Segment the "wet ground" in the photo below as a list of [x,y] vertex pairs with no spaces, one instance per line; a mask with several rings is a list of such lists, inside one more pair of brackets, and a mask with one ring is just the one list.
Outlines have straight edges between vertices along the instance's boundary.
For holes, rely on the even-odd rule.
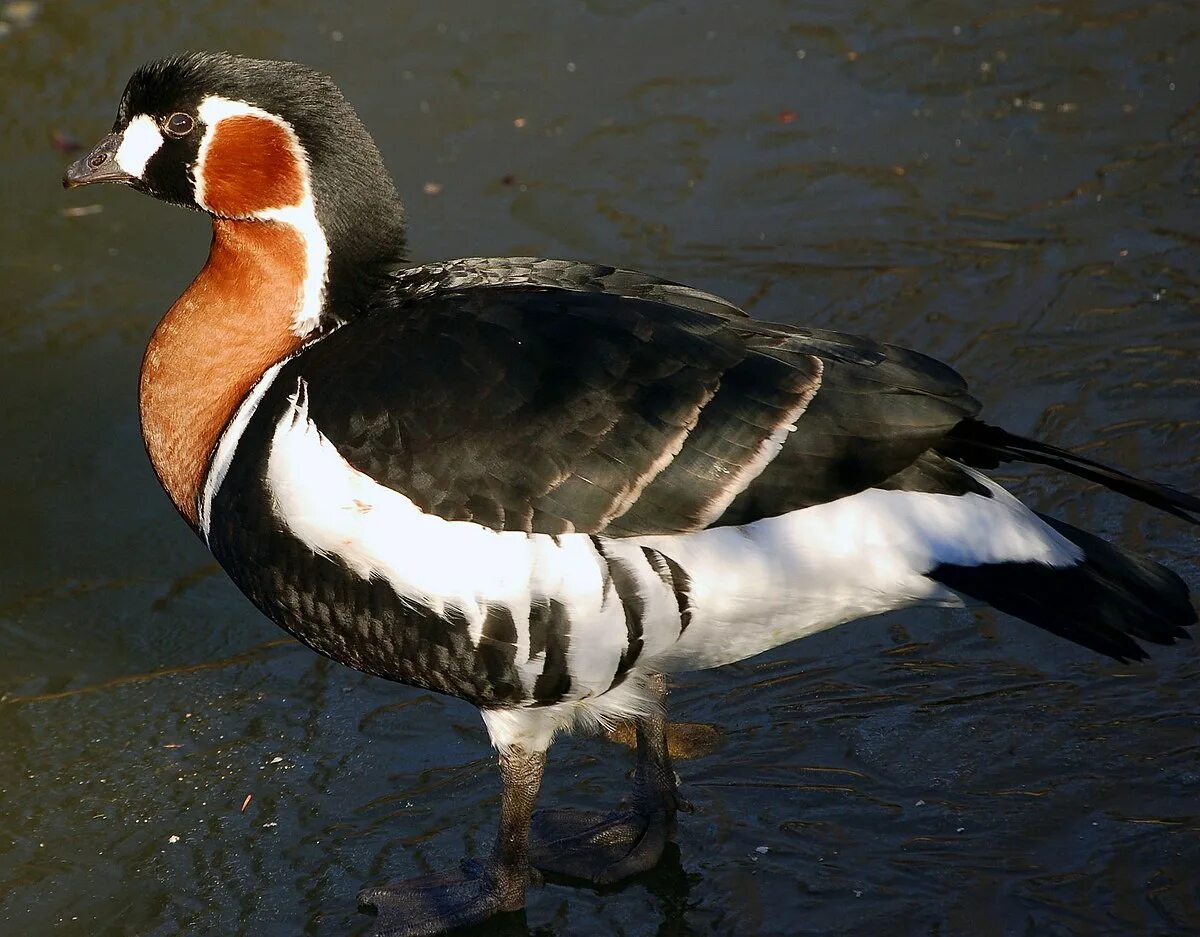
[[[205,221],[121,190],[59,191],[70,136],[86,143],[107,129],[126,75],[145,58],[198,46],[304,60],[333,74],[375,132],[410,206],[414,257],[536,253],[625,263],[726,294],[762,317],[861,331],[929,351],[956,364],[988,404],[990,419],[1192,490],[1199,489],[1200,12],[1191,1],[814,0],[789,4],[626,0],[327,4],[102,2],[0,3],[0,283],[0,517],[0,933],[18,935],[343,935],[364,927],[352,901],[358,884],[448,866],[489,843],[499,792],[481,722],[468,706],[360,676],[303,651],[256,614],[218,573],[154,484],[137,436],[134,387],[140,352],[155,321],[204,260]],[[677,766],[698,812],[682,819],[679,852],[654,874],[613,892],[551,885],[531,892],[526,922],[509,922],[511,934],[1179,934],[1200,932],[1200,659],[1194,646],[1160,650],[1147,665],[1119,666],[995,613],[916,611],[848,626],[734,667],[677,679],[671,705],[676,718],[718,727],[717,740]],[[1040,472],[1007,477],[1036,506],[1145,551],[1200,585],[1196,530],[1096,489]],[[544,802],[615,803],[631,763],[627,750],[586,738],[557,744]]]

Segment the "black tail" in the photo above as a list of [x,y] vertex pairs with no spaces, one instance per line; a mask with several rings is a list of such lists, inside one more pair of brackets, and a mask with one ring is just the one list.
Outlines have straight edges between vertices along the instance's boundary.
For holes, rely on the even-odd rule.
[[1165,511],[1190,522],[1200,524],[1200,499],[1166,485],[1143,480],[1102,464],[1047,444],[1013,435],[1004,430],[973,419],[966,419],[956,425],[936,448],[943,454],[977,468],[994,468],[1003,462],[1022,461],[1050,466],[1103,485],[1119,493]]
[[1052,566],[1034,562],[1012,562],[974,566],[940,565],[927,575],[935,581],[1069,640],[1119,660],[1141,660],[1148,656],[1135,639],[1164,646],[1189,637],[1185,629],[1198,621],[1186,585],[1178,575],[1158,563],[1128,553],[1092,535],[1053,518],[1038,515],[1047,524],[1082,550],[1083,558],[1072,566]]

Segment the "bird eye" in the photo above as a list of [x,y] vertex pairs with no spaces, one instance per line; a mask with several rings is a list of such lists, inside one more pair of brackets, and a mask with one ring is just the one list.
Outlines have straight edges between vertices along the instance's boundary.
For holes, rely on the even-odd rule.
[[185,113],[177,112],[171,115],[167,120],[164,127],[165,131],[170,135],[177,138],[181,138],[187,135],[194,129],[195,123],[192,117]]

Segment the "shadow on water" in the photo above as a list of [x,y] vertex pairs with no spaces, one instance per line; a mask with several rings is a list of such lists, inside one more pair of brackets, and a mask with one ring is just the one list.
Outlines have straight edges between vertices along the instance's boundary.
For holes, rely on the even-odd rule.
[[[563,900],[569,900],[575,890],[584,888],[598,899],[610,899],[630,890],[643,891],[648,899],[648,907],[643,911],[638,932],[663,937],[682,937],[707,931],[696,930],[687,922],[685,913],[689,906],[688,900],[691,889],[700,883],[700,876],[685,873],[678,846],[670,844],[656,869],[614,887],[581,886],[578,882],[547,876],[542,886],[548,888],[561,887]],[[460,930],[463,937],[556,937],[573,932],[553,925],[531,925],[526,910],[499,916],[479,926]],[[356,933],[366,934],[371,927],[369,922]]]
[[[352,904],[361,884],[442,869],[491,843],[500,790],[481,723],[469,706],[365,678],[301,650],[248,608],[174,516],[141,454],[134,380],[149,329],[202,263],[209,237],[202,219],[118,190],[65,199],[57,186],[73,138],[85,143],[107,128],[126,76],[142,59],[197,46],[304,60],[333,74],[377,136],[409,207],[415,258],[530,253],[621,262],[724,294],[766,318],[869,333],[949,359],[970,379],[991,420],[1190,490],[1200,489],[1198,259],[1200,21],[1190,0],[994,4],[977,0],[738,4],[702,0],[683,6],[632,0],[322,4],[318,3],[0,2],[0,146],[3,152],[0,506],[0,933],[81,935],[345,935],[370,925]],[[532,891],[525,917],[501,921],[480,934],[1200,934],[1200,709],[1195,648],[1158,650],[1148,665],[1118,666],[988,611],[910,612],[849,626],[721,671],[679,676],[670,703],[693,745],[677,766],[697,813],[681,818],[679,848],[660,869],[616,891],[551,884]],[[1048,474],[1010,471],[1002,479],[1041,509],[1151,555],[1200,586],[1195,531],[1101,491]],[[613,806],[627,790],[630,752],[601,739],[566,739],[553,749],[544,803]]]

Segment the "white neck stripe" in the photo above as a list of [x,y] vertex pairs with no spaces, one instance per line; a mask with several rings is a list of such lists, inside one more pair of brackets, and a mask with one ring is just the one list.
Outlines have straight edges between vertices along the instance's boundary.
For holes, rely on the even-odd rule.
[[245,397],[222,432],[205,475],[205,480],[197,505],[197,513],[201,532],[207,542],[209,538],[211,519],[212,503],[225,478],[242,435],[266,392],[270,387],[283,365],[289,360],[289,356],[268,369]]

